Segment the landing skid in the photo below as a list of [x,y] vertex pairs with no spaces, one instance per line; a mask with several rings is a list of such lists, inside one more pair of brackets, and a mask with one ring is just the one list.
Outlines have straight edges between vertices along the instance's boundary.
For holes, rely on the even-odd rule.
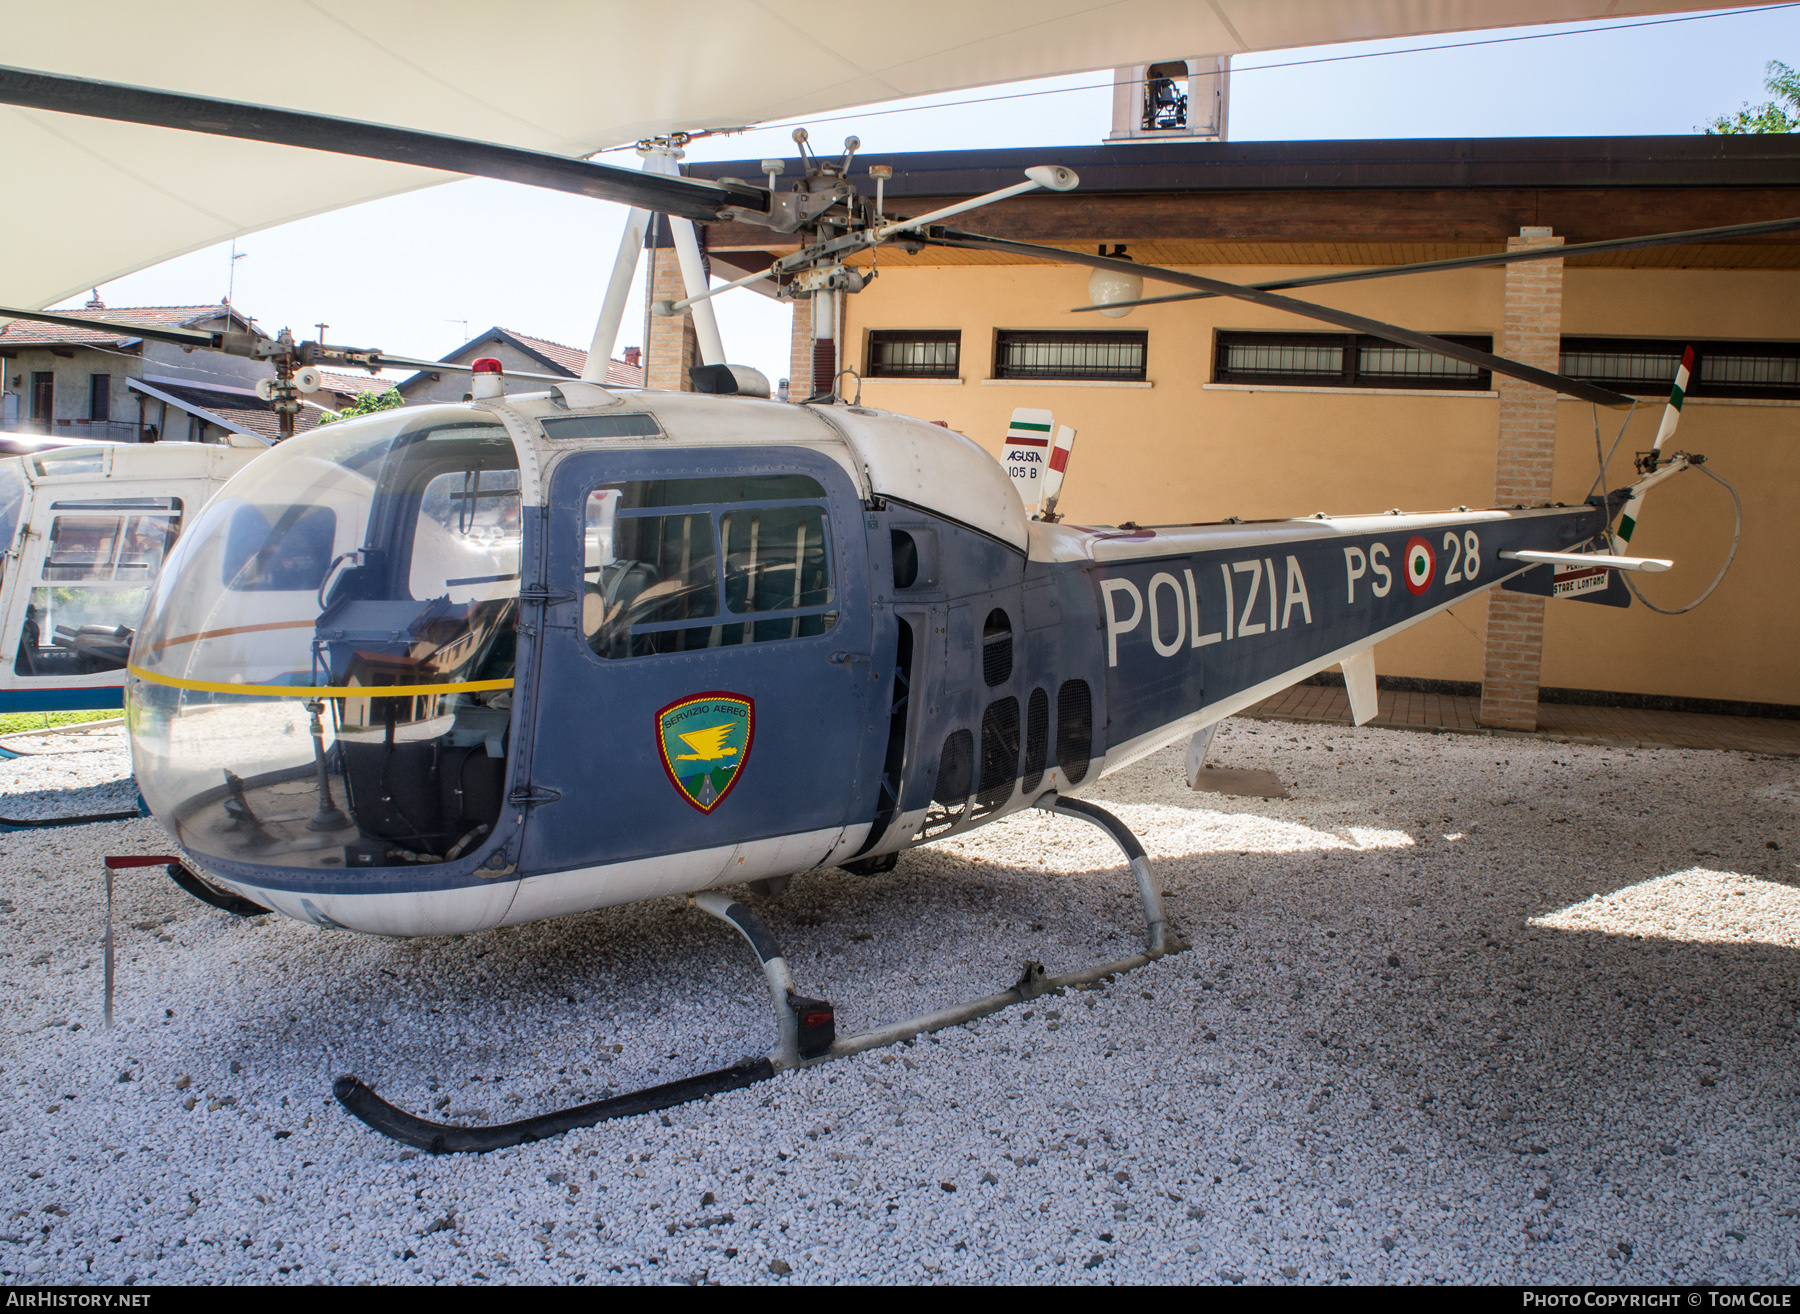
[[836,1037],[833,1005],[797,994],[786,962],[768,928],[746,906],[716,891],[691,896],[690,904],[730,924],[752,948],[761,964],[777,1018],[778,1047],[767,1057],[748,1059],[730,1067],[515,1122],[483,1127],[466,1127],[433,1122],[399,1110],[353,1074],[339,1077],[333,1092],[348,1111],[381,1134],[433,1154],[497,1150],[615,1119],[662,1110],[725,1091],[746,1087],[791,1069],[814,1066],[978,1019],[1010,1006],[1135,969],[1189,946],[1169,932],[1159,890],[1141,844],[1120,819],[1094,804],[1048,796],[1035,805],[1041,809],[1090,823],[1105,831],[1122,849],[1136,878],[1148,928],[1145,952],[1051,977],[1038,962],[1027,962],[1017,983],[1004,991],[844,1038]]

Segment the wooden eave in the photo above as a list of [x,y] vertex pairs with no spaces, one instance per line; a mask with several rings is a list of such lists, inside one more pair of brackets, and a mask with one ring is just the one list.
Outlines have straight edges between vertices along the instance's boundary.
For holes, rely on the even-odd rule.
[[[1019,197],[968,216],[962,226],[988,235],[1070,248],[1123,242],[1140,262],[1177,265],[1389,264],[1498,252],[1522,226],[1547,226],[1571,243],[1800,216],[1800,180],[1794,187],[1736,188],[1652,188],[1378,189],[1038,195]],[[1670,247],[1579,258],[1572,265],[1653,268],[1800,268],[1800,233],[1700,246]],[[707,225],[706,249],[732,267],[757,268],[798,246],[793,238],[739,222]],[[899,266],[1031,263],[1022,257],[932,248],[908,255],[895,244],[881,250],[880,263]],[[925,213],[959,197],[910,198],[902,214]]]

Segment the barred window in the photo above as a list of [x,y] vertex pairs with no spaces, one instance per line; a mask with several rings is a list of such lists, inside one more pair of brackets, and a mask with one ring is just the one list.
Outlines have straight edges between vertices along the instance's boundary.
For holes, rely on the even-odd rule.
[[1055,332],[1002,330],[997,333],[994,378],[1026,380],[1037,379],[1113,381],[1143,381],[1146,377],[1147,331],[1077,331]]
[[1766,342],[1713,342],[1670,339],[1588,338],[1564,337],[1561,348],[1561,372],[1576,378],[1599,383],[1623,392],[1645,396],[1666,395],[1673,384],[1682,356],[1691,344],[1697,357],[1689,378],[1688,395],[1700,397],[1800,398],[1800,343]]
[[[1487,391],[1491,386],[1489,371],[1424,349],[1396,344],[1370,335],[1220,331],[1216,340],[1214,382],[1325,387]],[[1493,350],[1489,336],[1441,335],[1448,341],[1486,351]]]
[[866,376],[872,378],[912,378],[953,379],[958,377],[960,361],[960,331],[881,330],[870,332]]

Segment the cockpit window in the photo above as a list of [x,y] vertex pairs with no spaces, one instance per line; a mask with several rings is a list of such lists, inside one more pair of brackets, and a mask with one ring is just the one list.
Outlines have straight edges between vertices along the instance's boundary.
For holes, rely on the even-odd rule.
[[621,482],[592,490],[586,506],[582,626],[589,645],[603,658],[619,659],[819,635],[835,625],[824,489],[809,476],[779,475]]
[[415,600],[447,595],[458,602],[517,594],[521,544],[521,513],[518,469],[484,468],[478,465],[443,471],[431,478],[424,490],[411,554],[410,591]]
[[509,752],[521,543],[518,457],[504,428],[462,407],[426,406],[342,422],[284,442],[229,481],[177,543],[157,581],[131,654],[130,702],[135,763],[145,798],[194,853],[246,862],[323,867],[385,867],[455,859],[478,851],[500,818]]
[[53,501],[38,586],[31,589],[14,664],[15,675],[32,678],[87,675],[122,669],[150,593],[150,587],[180,531],[183,504],[176,497]]
[[0,461],[0,555],[13,549],[26,489],[18,457]]
[[319,588],[331,563],[336,535],[336,515],[329,506],[260,506],[241,504],[231,513],[220,575],[226,588],[237,591],[291,591]]

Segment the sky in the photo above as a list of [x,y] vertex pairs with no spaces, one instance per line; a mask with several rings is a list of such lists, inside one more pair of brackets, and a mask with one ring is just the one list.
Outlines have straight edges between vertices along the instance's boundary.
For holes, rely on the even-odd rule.
[[[284,326],[309,339],[323,320],[326,341],[436,359],[495,324],[579,347],[588,345],[626,212],[614,204],[503,183],[469,179],[263,230],[239,240],[235,265],[229,244],[203,250],[105,284],[99,293],[110,306],[208,304],[226,295],[271,334]],[[1581,24],[1332,46],[1241,57],[1233,61],[1229,135],[1235,141],[1440,137],[1686,135],[1746,102],[1764,102],[1764,65],[1773,58],[1800,67],[1800,4],[1650,23]],[[806,122],[813,148],[830,156],[849,133],[861,137],[860,166],[906,151],[1097,145],[1110,129],[1111,70],[878,105]],[[789,307],[765,297],[739,290],[714,300],[728,357],[780,380],[788,369]],[[782,126],[692,143],[690,160],[731,160],[793,155],[790,120]],[[641,286],[614,352],[642,341]],[[609,162],[635,162],[628,149],[598,157]]]

